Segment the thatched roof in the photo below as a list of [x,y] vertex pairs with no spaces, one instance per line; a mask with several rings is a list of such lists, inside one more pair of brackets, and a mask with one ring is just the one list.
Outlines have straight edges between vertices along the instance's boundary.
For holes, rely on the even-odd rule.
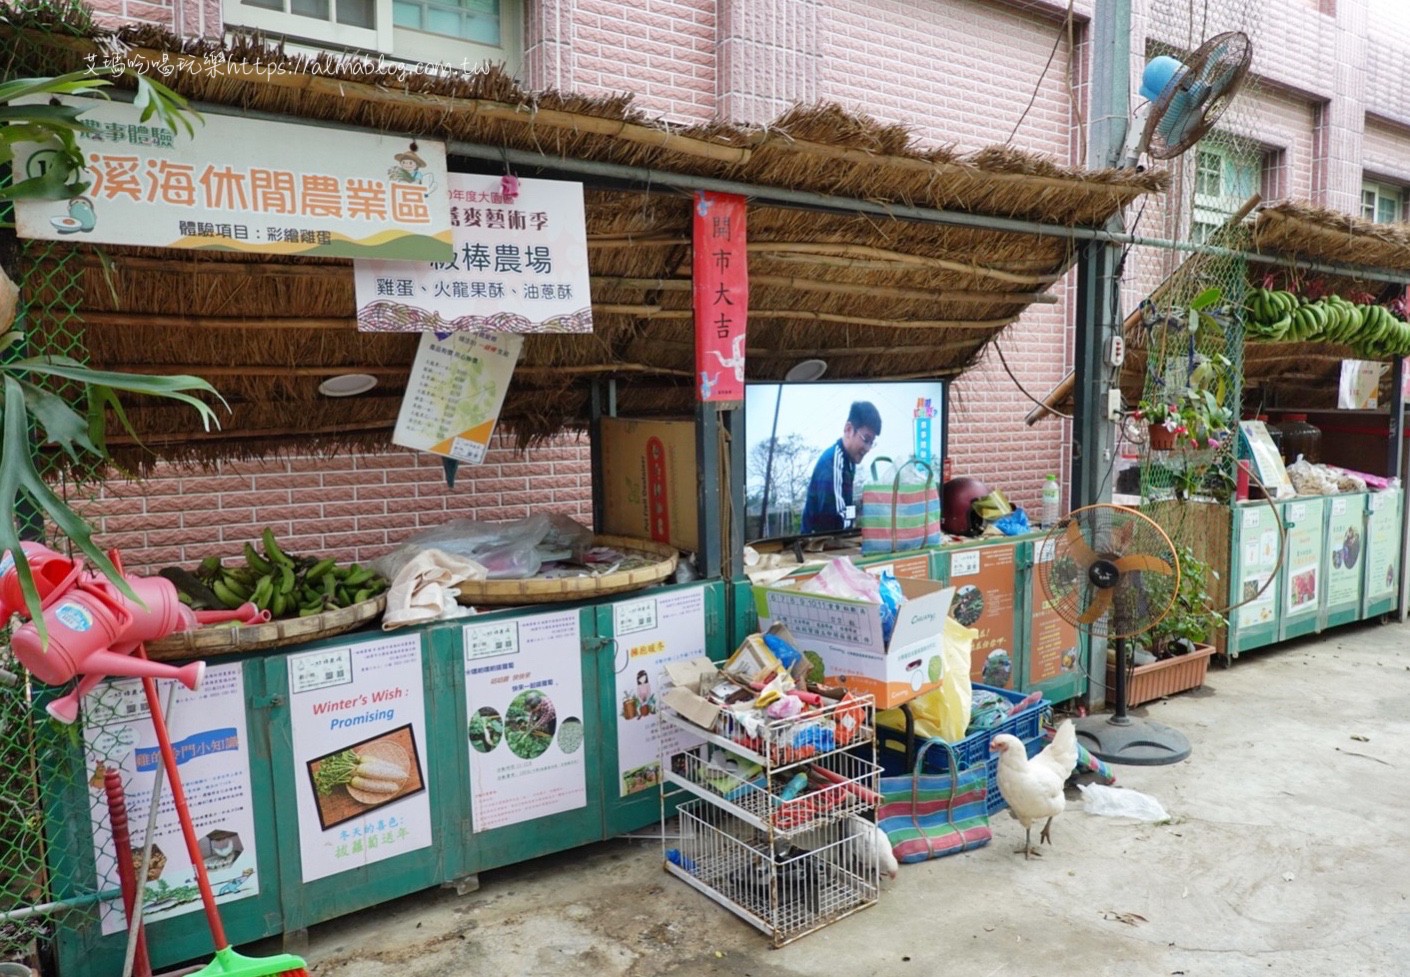
[[1258,251],[1278,255],[1288,255],[1326,263],[1359,265],[1386,271],[1404,271],[1410,281],[1410,223],[1380,224],[1302,202],[1287,200],[1266,205],[1259,209],[1254,229],[1254,244]]
[[[517,149],[882,203],[921,206],[1065,226],[1098,226],[1138,196],[1164,188],[1163,174],[1079,171],[1001,146],[967,155],[915,145],[907,131],[827,105],[794,108],[767,128],[721,124],[684,128],[645,118],[626,97],[598,98],[523,90],[502,71],[370,74],[325,56],[311,61],[255,39],[235,40],[225,47],[145,29],[121,31],[130,62],[166,57],[180,66],[163,80],[192,100],[382,131]],[[356,333],[351,262],[238,255],[73,246],[82,269],[76,305],[91,363],[109,368],[196,373],[210,379],[236,406],[219,436],[191,436],[189,412],[141,406],[132,413],[138,429],[163,456],[201,459],[387,443],[418,337]],[[1046,291],[1070,264],[1073,246],[1065,238],[757,205],[749,209],[750,312],[748,358],[749,378],[779,378],[799,359],[820,355],[838,379],[955,375],[977,360],[985,345],[1034,302],[1056,301]],[[682,414],[691,410],[690,213],[687,195],[591,187],[586,196],[595,332],[590,336],[529,336],[503,414],[508,428],[529,441],[585,420],[591,377],[616,376],[622,414]],[[0,23],[0,50],[14,42],[22,60],[10,73],[53,73],[82,67],[96,44],[90,37],[8,30]],[[328,401],[315,393],[319,380],[340,372],[371,372],[381,382],[369,395]],[[66,246],[31,248],[44,272],[70,252]],[[237,65],[257,58],[286,72],[241,72]],[[452,168],[473,172],[484,165],[452,157]]]

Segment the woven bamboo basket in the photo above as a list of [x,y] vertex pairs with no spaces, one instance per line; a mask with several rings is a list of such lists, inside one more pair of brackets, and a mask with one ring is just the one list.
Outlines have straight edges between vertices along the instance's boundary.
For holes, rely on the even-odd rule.
[[176,633],[146,644],[147,656],[154,660],[199,658],[275,648],[332,636],[352,630],[380,615],[385,607],[386,595],[382,594],[367,601],[305,617],[286,618],[250,626],[210,625],[196,630]]
[[472,606],[491,605],[514,605],[570,601],[640,589],[670,577],[677,565],[678,553],[674,548],[654,541],[614,536],[594,536],[593,547],[610,547],[632,555],[656,558],[650,565],[596,576],[587,576],[469,581],[457,585],[460,590],[459,603]]

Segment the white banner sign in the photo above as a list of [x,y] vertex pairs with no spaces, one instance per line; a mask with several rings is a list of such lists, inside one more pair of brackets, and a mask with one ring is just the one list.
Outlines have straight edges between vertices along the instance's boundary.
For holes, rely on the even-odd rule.
[[[258,895],[257,842],[251,793],[250,758],[242,667],[236,663],[208,667],[199,691],[176,690],[168,730],[203,861],[218,904]],[[141,681],[130,679],[104,683],[83,700],[83,734],[89,781],[98,890],[116,886],[118,875],[103,788],[103,768],[116,767],[124,783],[132,850],[123,854],[140,861],[156,772],[162,762]],[[150,922],[201,910],[196,880],[168,782],[159,801],[152,857],[144,886],[144,921]],[[121,901],[100,902],[101,931],[106,935],[126,930]],[[158,682],[158,695],[164,707],[169,683]]]
[[412,634],[288,656],[287,663],[302,881],[323,878],[430,846],[433,840],[425,752],[425,704],[420,637]]
[[[69,98],[65,104],[86,106],[77,140],[89,166],[83,180],[92,182],[82,197],[62,201],[26,200],[16,202],[17,233],[24,238],[306,256],[375,257],[406,261],[451,259],[450,208],[446,193],[444,144],[389,136],[205,114],[192,136],[167,129],[152,119],[142,124],[139,110],[126,103]],[[18,143],[14,166],[18,178],[39,175],[54,151],[34,143]]]
[[475,465],[484,459],[523,341],[521,336],[478,331],[443,334],[423,333],[393,434],[393,443]]
[[480,832],[587,806],[582,677],[582,653],[579,611],[569,611],[463,626],[473,831]]
[[454,253],[450,260],[424,264],[379,260],[357,261],[354,266],[359,330],[372,332],[485,330],[516,333],[541,332],[591,333],[592,323],[582,186],[578,183],[450,173],[448,183]]

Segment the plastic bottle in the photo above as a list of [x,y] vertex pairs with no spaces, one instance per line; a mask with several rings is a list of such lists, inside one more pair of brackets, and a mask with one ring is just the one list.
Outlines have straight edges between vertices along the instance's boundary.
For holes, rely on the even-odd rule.
[[1055,474],[1047,474],[1042,489],[1041,526],[1046,530],[1056,525],[1060,517],[1060,487]]

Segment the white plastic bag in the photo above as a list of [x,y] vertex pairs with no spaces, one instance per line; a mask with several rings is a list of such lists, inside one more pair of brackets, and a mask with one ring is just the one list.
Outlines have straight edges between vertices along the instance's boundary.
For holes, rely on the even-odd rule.
[[1138,791],[1125,788],[1116,788],[1098,784],[1080,784],[1079,789],[1083,796],[1085,812],[1093,815],[1117,817],[1127,817],[1150,822],[1166,822],[1171,818],[1156,798]]

